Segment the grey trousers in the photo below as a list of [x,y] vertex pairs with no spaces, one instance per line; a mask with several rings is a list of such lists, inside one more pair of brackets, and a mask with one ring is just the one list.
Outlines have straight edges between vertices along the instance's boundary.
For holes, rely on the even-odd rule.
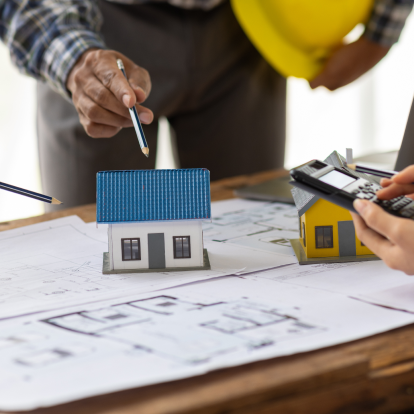
[[[96,172],[103,170],[128,169],[154,169],[157,141],[158,117],[166,116],[175,131],[181,168],[203,167],[210,170],[212,180],[274,168],[283,167],[285,140],[285,124],[286,82],[259,54],[246,37],[236,20],[228,2],[210,11],[180,9],[166,4],[130,5],[116,4],[100,0],[99,5],[104,17],[103,34],[108,47],[124,54],[150,72],[153,90],[145,103],[155,114],[155,121],[150,126],[143,126],[151,152],[148,159],[142,154],[133,128],[124,129],[111,139],[93,139],[86,135],[74,107],[44,84],[39,83],[37,88],[38,110],[37,118],[40,162],[43,191],[64,202],[63,208],[95,202]],[[50,210],[58,207],[50,206]]]

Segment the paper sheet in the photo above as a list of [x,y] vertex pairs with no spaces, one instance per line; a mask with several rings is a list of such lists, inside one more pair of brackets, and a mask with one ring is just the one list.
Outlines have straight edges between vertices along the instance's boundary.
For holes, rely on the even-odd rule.
[[86,305],[0,322],[0,387],[0,410],[21,410],[53,405],[94,395],[197,375],[216,369],[274,357],[312,350],[356,339],[414,322],[414,315],[382,308],[348,298],[344,295],[280,283],[265,279],[255,280],[233,277],[150,294],[131,295],[124,298]]
[[87,225],[77,217],[69,217],[0,233],[0,319],[35,312],[115,297],[131,292],[137,293],[156,290],[179,285],[199,280],[218,277],[231,274],[247,273],[280,266],[295,262],[294,256],[262,251],[254,251],[248,248],[208,240],[205,245],[209,253],[211,271],[190,271],[147,273],[136,273],[117,275],[102,275],[103,252],[107,251],[107,243],[106,226],[95,226]]
[[237,199],[224,202],[216,207],[216,211],[221,213],[213,217],[212,222],[203,225],[204,238],[207,240],[220,242],[224,244],[229,244],[246,247],[256,252],[260,251],[280,255],[294,257],[294,252],[289,243],[289,239],[299,237],[297,212],[294,206],[278,203],[273,203],[255,202]]
[[274,203],[259,203],[241,200],[212,203],[214,221],[205,225],[206,246],[209,251],[213,270],[208,272],[192,272],[118,275],[102,276],[102,254],[107,248],[106,225],[85,224],[76,216],[0,233],[0,318],[11,318],[0,320],[0,410],[28,410],[129,388],[194,376],[216,369],[299,352],[304,352],[361,338],[414,322],[414,315],[380,307],[353,298],[414,310],[414,284],[403,273],[389,270],[382,262],[348,263],[300,266],[284,241],[294,234],[297,220],[293,207]]
[[414,289],[414,280],[402,272],[390,269],[381,261],[369,261],[367,262],[358,262],[308,265],[302,266],[295,264],[276,269],[261,272],[253,276],[255,278],[262,278],[299,286],[314,288],[336,293],[340,293],[350,297],[367,298],[373,298],[378,292],[397,292],[401,289],[407,289],[407,296],[411,285]]
[[414,280],[412,282],[394,287],[382,290],[372,291],[366,294],[358,294],[354,296],[369,303],[381,305],[414,313]]

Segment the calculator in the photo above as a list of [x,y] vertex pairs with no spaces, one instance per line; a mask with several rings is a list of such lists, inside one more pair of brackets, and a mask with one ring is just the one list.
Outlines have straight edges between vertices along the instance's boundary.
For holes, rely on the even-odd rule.
[[293,179],[290,184],[349,210],[356,212],[353,206],[353,201],[358,198],[361,199],[366,199],[380,206],[389,213],[401,217],[414,219],[414,200],[406,197],[402,196],[389,200],[379,200],[376,196],[376,192],[383,187],[378,184],[352,174],[349,170],[335,167],[318,160],[313,160],[291,170],[290,173]]

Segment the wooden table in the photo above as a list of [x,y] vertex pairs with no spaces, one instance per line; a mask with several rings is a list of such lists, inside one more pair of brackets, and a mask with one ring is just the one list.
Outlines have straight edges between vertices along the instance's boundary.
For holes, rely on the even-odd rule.
[[[414,409],[414,324],[406,327],[352,342],[312,352],[268,360],[213,372],[198,377],[104,395],[32,412],[40,414],[154,414],[192,413],[203,414],[211,413],[230,414],[321,414],[394,413]],[[241,176],[212,183],[211,192],[213,201],[233,198],[233,189],[249,184],[258,183],[287,173],[282,171],[271,171],[249,176]],[[5,230],[69,215],[76,214],[86,222],[95,221],[95,204],[0,224],[0,230]]]

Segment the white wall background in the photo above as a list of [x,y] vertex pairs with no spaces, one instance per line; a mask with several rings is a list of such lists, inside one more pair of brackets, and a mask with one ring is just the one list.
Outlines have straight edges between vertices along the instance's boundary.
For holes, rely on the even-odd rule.
[[[414,91],[414,15],[410,15],[400,41],[374,70],[349,86],[332,93],[320,88],[315,91],[310,90],[306,82],[298,79],[290,79],[288,85],[288,123],[286,157],[285,166],[289,168],[313,158],[324,158],[335,149],[344,154],[347,147],[353,147],[355,156],[399,148]],[[10,62],[6,48],[0,43],[0,181],[12,184],[36,191],[41,191],[37,155],[35,116],[35,81],[19,74]],[[39,214],[43,213],[43,206],[40,202],[0,190],[0,222]],[[160,127],[161,150],[157,155],[157,167],[162,168],[170,168],[174,166],[168,134],[168,124],[164,121]]]
[[324,158],[335,149],[345,155],[345,148],[353,148],[355,157],[375,152],[399,149],[409,111],[414,94],[414,13],[409,18],[400,40],[374,69],[350,85],[332,93],[321,87],[312,92],[306,81],[298,79],[288,79],[287,143],[285,163],[287,168],[296,166],[313,158]]
[[[40,191],[40,178],[38,166],[35,115],[35,81],[28,77],[19,74],[10,62],[8,52],[4,45],[0,42],[0,181],[36,191]],[[0,189],[0,221],[4,221],[24,217],[41,214],[44,210],[41,202],[17,195]]]

